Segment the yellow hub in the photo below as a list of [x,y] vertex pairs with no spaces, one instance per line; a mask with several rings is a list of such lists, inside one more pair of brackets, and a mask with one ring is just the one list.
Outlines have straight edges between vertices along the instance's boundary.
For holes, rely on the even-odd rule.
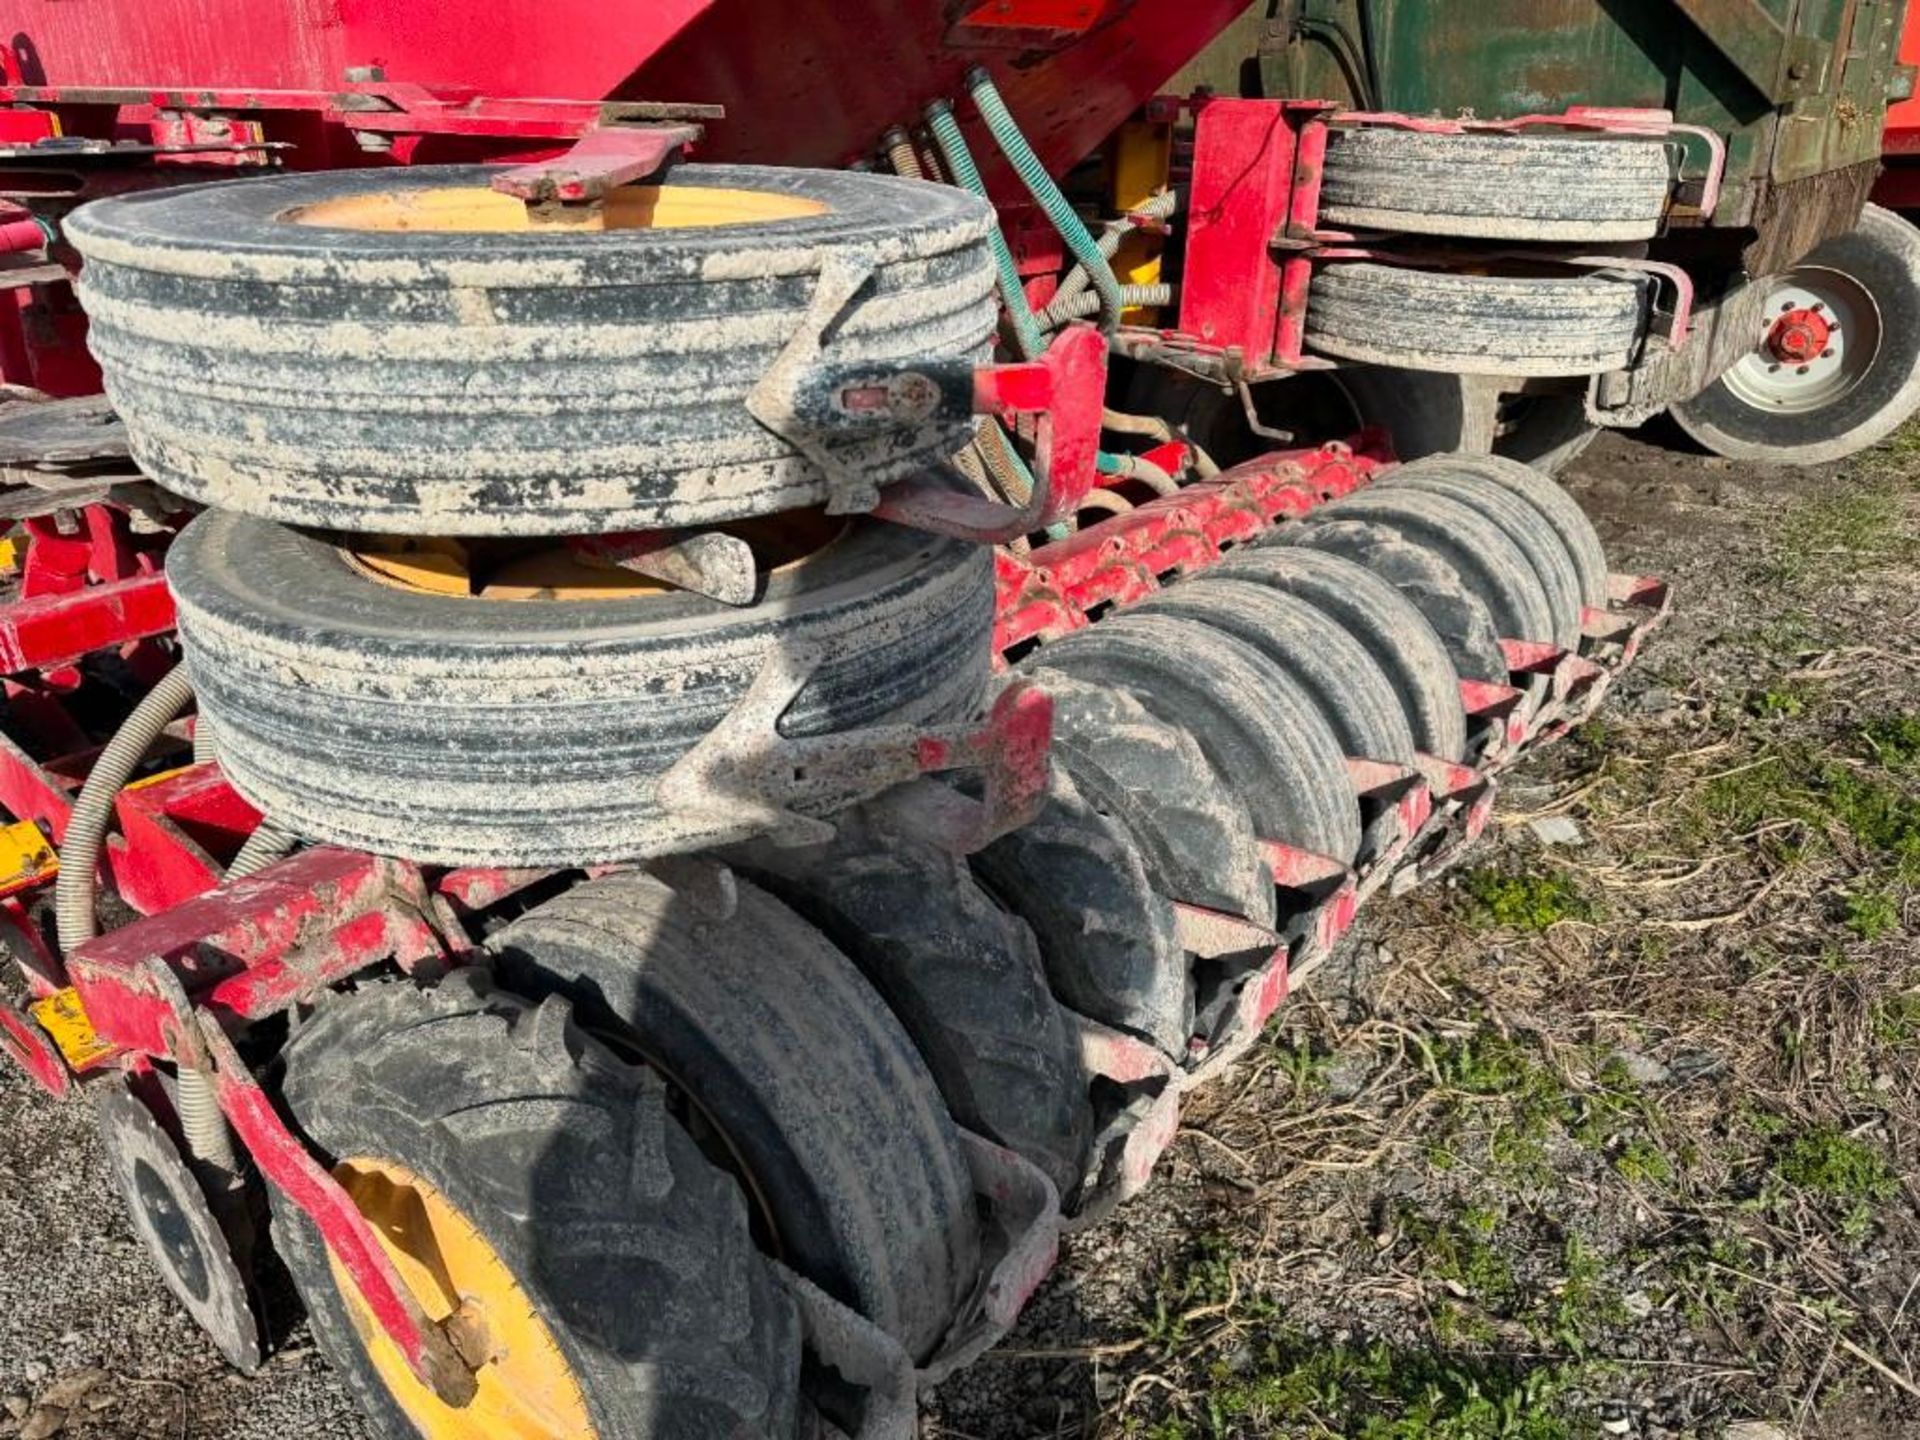
[[[551,228],[519,198],[478,185],[372,193],[344,197],[294,209],[283,217],[301,225],[379,232],[508,233]],[[829,207],[821,202],[776,192],[711,187],[634,185],[615,188],[589,213],[571,220],[570,227],[594,230],[671,229],[763,224],[825,213]]]
[[404,1414],[426,1440],[586,1440],[596,1434],[572,1367],[515,1276],[482,1234],[435,1187],[405,1168],[389,1162],[356,1157],[336,1166],[335,1177],[367,1219],[406,1287],[430,1321],[442,1326],[455,1350],[475,1372],[476,1394],[466,1406],[452,1406],[414,1376],[397,1346],[388,1339],[337,1261],[333,1261],[334,1280],[373,1367]]
[[[498,600],[596,601],[678,593],[674,586],[623,567],[612,560],[576,551],[559,542],[358,535],[339,538],[341,552],[353,568],[382,584],[430,594]],[[750,545],[758,573],[763,577],[804,562],[840,538],[847,524],[817,511],[803,511],[716,527]]]

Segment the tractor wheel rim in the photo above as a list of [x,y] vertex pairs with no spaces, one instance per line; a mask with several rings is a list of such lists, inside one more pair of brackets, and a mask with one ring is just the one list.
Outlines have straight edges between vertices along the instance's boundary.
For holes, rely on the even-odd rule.
[[[1824,267],[1806,266],[1793,270],[1774,285],[1765,305],[1758,345],[1724,374],[1727,391],[1752,408],[1779,414],[1805,414],[1834,404],[1858,385],[1871,368],[1882,347],[1881,315],[1870,291],[1848,274]],[[1817,351],[1804,354],[1804,341],[1809,332],[1823,341]]]
[[512,195],[476,185],[367,191],[290,209],[279,218],[301,226],[385,233],[552,233],[555,229],[601,231],[685,229],[763,225],[824,214],[831,208],[820,201],[778,191],[670,184],[621,186],[607,193],[604,200],[578,213],[552,215]]
[[336,1166],[335,1176],[367,1220],[402,1281],[429,1320],[444,1327],[464,1360],[474,1369],[475,1395],[463,1406],[450,1405],[413,1374],[397,1346],[388,1338],[336,1259],[331,1261],[335,1282],[372,1366],[398,1406],[426,1440],[451,1440],[478,1435],[514,1436],[518,1440],[554,1440],[595,1435],[578,1377],[533,1303],[505,1261],[481,1233],[438,1189],[407,1168],[385,1160],[353,1157]]

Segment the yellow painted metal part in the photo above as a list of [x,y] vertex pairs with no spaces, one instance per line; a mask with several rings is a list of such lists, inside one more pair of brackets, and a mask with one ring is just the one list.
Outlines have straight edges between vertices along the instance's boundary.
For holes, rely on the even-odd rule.
[[0,893],[9,893],[52,877],[59,868],[55,850],[35,822],[23,820],[0,827]]
[[24,537],[16,534],[0,538],[0,573],[12,573],[20,569],[24,559],[27,542]]
[[[1144,204],[1169,184],[1172,149],[1172,129],[1170,125],[1134,120],[1123,125],[1113,144],[1111,202],[1117,214],[1129,212]],[[1123,285],[1146,285],[1158,283],[1162,275],[1162,237],[1134,231],[1123,239],[1112,266]],[[1158,308],[1132,307],[1122,313],[1121,321],[1131,324],[1151,324],[1157,322]]]
[[70,987],[30,1004],[29,1010],[35,1020],[60,1051],[69,1066],[77,1072],[86,1070],[116,1052],[116,1047],[100,1038],[95,1031],[77,992]]
[[[471,186],[370,193],[327,201],[290,211],[284,218],[303,225],[377,232],[507,233],[550,228],[519,198],[483,187]],[[702,228],[769,223],[825,213],[829,207],[818,201],[776,192],[686,185],[647,186],[633,185],[610,190],[603,203],[585,215],[569,221],[568,228],[596,230]]]
[[409,1291],[431,1321],[444,1325],[457,1351],[475,1371],[476,1394],[466,1406],[450,1406],[413,1375],[397,1347],[386,1336],[336,1260],[334,1278],[372,1365],[408,1419],[426,1440],[587,1440],[596,1434],[575,1371],[506,1263],[475,1226],[431,1184],[401,1165],[375,1159],[353,1158],[338,1164],[333,1174],[371,1225]]

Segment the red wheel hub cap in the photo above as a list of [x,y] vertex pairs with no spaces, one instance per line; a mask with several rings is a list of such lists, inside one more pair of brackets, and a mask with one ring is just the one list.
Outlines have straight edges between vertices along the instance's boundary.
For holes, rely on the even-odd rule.
[[1765,344],[1770,354],[1781,363],[1804,364],[1820,356],[1828,347],[1832,327],[1825,315],[1818,311],[1805,308],[1796,308],[1781,314],[1770,329]]

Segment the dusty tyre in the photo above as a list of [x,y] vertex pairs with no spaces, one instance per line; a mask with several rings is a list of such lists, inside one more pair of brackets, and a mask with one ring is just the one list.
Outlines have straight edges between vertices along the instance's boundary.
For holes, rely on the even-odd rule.
[[1465,473],[1506,490],[1532,507],[1554,530],[1575,570],[1582,604],[1601,607],[1607,603],[1609,566],[1598,533],[1575,498],[1540,468],[1500,456],[1458,454],[1418,460],[1391,473],[1396,476]]
[[1171,903],[1155,890],[1131,837],[1120,824],[1082,799],[1063,771],[1055,774],[1048,798],[1037,818],[971,857],[972,869],[996,900],[1032,927],[1052,990],[1063,1004],[1091,1019],[1145,1038],[1173,1057],[1183,1054],[1193,1026],[1193,984]]
[[738,866],[818,928],[860,968],[911,1037],[956,1121],[1008,1147],[1045,1171],[1064,1200],[1073,1197],[1082,1179],[1092,1120],[1086,1075],[1058,1004],[1050,992],[1034,935],[1024,921],[998,907],[972,880],[965,862],[922,846],[862,835],[849,826],[836,843],[813,851],[753,845],[738,857]]
[[1486,606],[1502,638],[1554,642],[1560,624],[1548,590],[1524,551],[1499,526],[1466,502],[1412,488],[1381,486],[1351,495],[1306,516],[1302,523],[1307,527],[1350,520],[1379,525],[1442,559]]
[[1385,672],[1419,750],[1453,762],[1464,756],[1467,726],[1459,688],[1459,675],[1440,638],[1418,608],[1385,579],[1342,555],[1302,547],[1273,544],[1271,536],[1235,551],[1209,573],[1213,576],[1262,584],[1304,600],[1344,628]]
[[438,864],[573,865],[630,858],[660,849],[670,821],[653,794],[657,778],[736,706],[765,662],[782,646],[816,646],[823,662],[778,725],[784,735],[825,735],[879,722],[959,717],[976,706],[986,684],[992,617],[991,556],[984,550],[865,520],[764,578],[759,602],[737,610],[686,592],[639,589],[631,597],[533,601],[435,593],[388,583],[324,539],[263,520],[215,511],[195,519],[166,557],[185,652],[202,708],[220,734],[219,761],[235,788],[284,827],[310,838]]
[[917,1362],[928,1357],[975,1286],[980,1242],[969,1174],[951,1119],[910,1038],[851,962],[799,916],[753,885],[737,881],[737,904],[730,917],[702,912],[647,875],[627,873],[583,884],[528,912],[488,942],[504,981],[530,994],[564,993],[583,1024],[666,1075],[692,1111],[689,1122],[731,1161],[755,1198],[766,1241],[783,1262],[896,1338]]
[[1139,848],[1155,888],[1174,899],[1234,914],[1268,926],[1275,919],[1275,891],[1247,810],[1238,793],[1219,776],[1194,738],[1179,726],[1162,721],[1130,693],[1115,686],[1085,681],[1045,667],[1047,649],[1022,669],[1054,699],[1054,760],[1092,807],[1121,824]]
[[1844,458],[1886,437],[1920,408],[1920,230],[1900,216],[1869,203],[1855,231],[1823,243],[1788,273],[1755,282],[1774,289],[1763,311],[1768,329],[1754,352],[1743,357],[1704,392],[1669,408],[1683,430],[1704,447],[1727,458],[1790,464],[1816,464]]
[[476,1373],[478,1394],[470,1407],[449,1407],[409,1374],[305,1215],[274,1190],[274,1240],[308,1308],[315,1337],[362,1403],[390,1434],[618,1435],[670,1440],[720,1434],[787,1439],[797,1433],[801,1335],[791,1303],[753,1248],[743,1196],[671,1116],[660,1078],[620,1061],[574,1027],[562,1000],[532,1007],[460,971],[428,991],[399,981],[329,1000],[286,1048],[285,1103],[298,1129],[330,1162],[430,1317],[439,1321],[465,1305],[496,1349]]
[[1222,779],[1241,794],[1258,835],[1351,864],[1361,844],[1360,812],[1337,738],[1310,697],[1294,679],[1251,646],[1188,618],[1134,611],[1055,641],[1043,652],[1049,667],[1088,681],[1125,687],[1157,717],[1190,733]]
[[1406,540],[1386,525],[1363,522],[1357,518],[1334,520],[1312,525],[1289,525],[1276,532],[1279,545],[1320,550],[1350,560],[1387,581],[1418,610],[1442,641],[1459,677],[1504,684],[1510,676],[1498,643],[1499,631],[1486,605],[1439,556]]
[[1377,126],[1335,128],[1329,130],[1321,193],[1321,218],[1339,226],[1455,237],[1550,241],[1647,239],[1655,235],[1667,200],[1671,167],[1665,143],[1658,138],[1601,138],[1541,132],[1439,134]]
[[1529,564],[1548,603],[1554,643],[1570,649],[1578,646],[1583,598],[1581,579],[1573,559],[1559,532],[1539,510],[1511,491],[1477,474],[1431,466],[1409,472],[1403,467],[1384,478],[1370,493],[1392,495],[1411,493],[1434,496],[1455,502],[1494,524]]
[[[426,534],[562,534],[689,526],[822,504],[831,492],[824,469],[750,415],[746,397],[800,327],[827,262],[866,257],[876,268],[831,329],[828,362],[984,358],[996,324],[988,207],[963,191],[844,171],[683,165],[663,187],[626,187],[607,203],[608,228],[530,227],[521,202],[488,189],[488,167],[341,169],[103,199],[67,218],[63,231],[86,259],[83,293],[92,346],[141,468],[165,487],[206,504],[321,528]],[[964,417],[835,444],[842,462],[884,485],[951,455],[972,437]]]
[[1432,271],[1367,262],[1339,262],[1326,265],[1312,279],[1306,321],[1307,344],[1322,354],[1375,364],[1460,374],[1562,376],[1597,373],[1626,366],[1639,343],[1646,307],[1647,281],[1622,274],[1572,274],[1531,277]]
[[1410,764],[1415,750],[1411,730],[1391,683],[1379,664],[1338,623],[1304,600],[1256,583],[1210,574],[1161,593],[1141,605],[1136,613],[1172,615],[1203,623],[1252,647],[1292,677],[1333,731],[1344,756]]

